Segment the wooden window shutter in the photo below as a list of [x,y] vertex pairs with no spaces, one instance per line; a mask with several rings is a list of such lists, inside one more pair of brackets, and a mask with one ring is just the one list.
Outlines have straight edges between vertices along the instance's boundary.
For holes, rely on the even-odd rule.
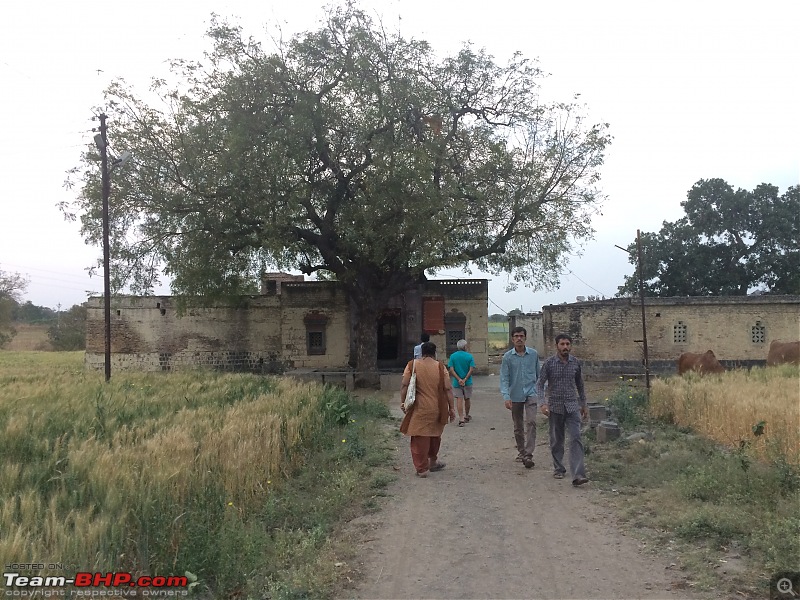
[[430,334],[436,334],[444,330],[445,326],[444,321],[444,315],[445,303],[443,297],[430,297],[428,298],[423,298],[423,331]]

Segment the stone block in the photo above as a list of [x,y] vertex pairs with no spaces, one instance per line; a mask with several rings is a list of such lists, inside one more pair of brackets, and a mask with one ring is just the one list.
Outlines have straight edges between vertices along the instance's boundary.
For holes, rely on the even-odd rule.
[[620,427],[615,421],[601,421],[597,427],[596,434],[596,442],[603,443],[611,441],[620,437]]

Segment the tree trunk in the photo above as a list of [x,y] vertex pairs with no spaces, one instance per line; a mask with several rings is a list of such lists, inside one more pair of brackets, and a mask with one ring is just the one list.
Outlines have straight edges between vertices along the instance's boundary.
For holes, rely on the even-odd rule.
[[380,379],[377,367],[377,322],[382,306],[377,299],[367,301],[362,297],[357,301],[353,298],[356,320],[354,328],[355,342],[356,374],[355,383],[357,387],[371,387],[378,388],[380,384]]
[[353,330],[355,346],[356,387],[379,387],[380,378],[377,366],[377,343],[378,337],[377,326],[382,310],[388,306],[391,299],[414,285],[415,281],[406,274],[379,272],[375,273],[363,272],[356,279],[353,285],[349,286],[348,294],[355,318]]

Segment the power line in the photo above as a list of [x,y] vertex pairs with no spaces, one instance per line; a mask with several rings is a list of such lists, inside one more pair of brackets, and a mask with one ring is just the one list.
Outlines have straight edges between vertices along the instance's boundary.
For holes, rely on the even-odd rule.
[[568,272],[582,283],[588,287],[602,296],[605,296],[604,292],[602,292],[598,290],[583,280],[579,277],[572,271],[569,269],[567,269]]
[[508,311],[507,311],[498,305],[490,298],[489,297],[489,302],[499,309],[505,314],[508,314]]
[[[40,272],[56,274],[61,276],[72,277],[79,279],[83,279],[83,276],[73,275],[59,271],[55,271],[44,269],[37,268],[18,265],[13,264],[4,262],[0,262],[0,266],[4,266],[3,265],[17,269],[21,269],[27,271],[38,271]],[[88,273],[85,277],[89,278]],[[47,278],[42,276],[38,277]]]

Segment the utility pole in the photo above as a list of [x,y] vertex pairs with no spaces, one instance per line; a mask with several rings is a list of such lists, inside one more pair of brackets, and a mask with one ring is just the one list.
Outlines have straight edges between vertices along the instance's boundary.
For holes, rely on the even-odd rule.
[[644,285],[642,271],[642,250],[640,232],[637,228],[637,257],[639,285],[642,319],[643,341],[643,351],[645,371],[646,387],[646,392],[648,400],[650,396],[650,376],[648,350],[646,322],[644,295]]
[[[640,230],[637,228],[637,270],[639,282],[639,292],[641,308],[641,314],[643,338],[643,354],[645,371],[646,393],[649,402],[650,394],[650,378],[649,361],[647,337],[646,318],[644,296],[644,286],[642,264],[642,251]],[[633,254],[627,249],[615,244],[616,247],[630,254]],[[634,340],[637,342],[640,340]]]
[[110,175],[108,161],[108,149],[106,115],[101,113],[98,118],[100,122],[99,136],[94,137],[101,154],[102,186],[103,256],[104,278],[104,311],[105,333],[105,353],[104,357],[105,381],[109,383],[111,375],[111,312],[110,303],[111,299],[110,286],[110,257],[109,224]]

